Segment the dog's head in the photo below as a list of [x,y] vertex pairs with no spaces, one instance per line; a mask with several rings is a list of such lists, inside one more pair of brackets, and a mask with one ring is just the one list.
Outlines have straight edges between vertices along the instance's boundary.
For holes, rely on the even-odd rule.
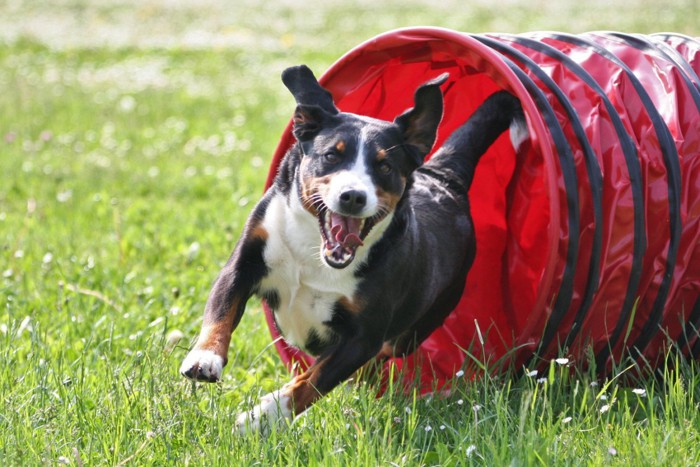
[[317,217],[320,226],[322,258],[332,268],[344,268],[353,261],[357,248],[361,246],[373,227],[392,214],[403,194],[411,172],[420,166],[435,142],[437,129],[442,117],[443,103],[440,86],[447,78],[447,73],[425,83],[415,91],[414,106],[390,122],[338,111],[334,103],[331,94],[319,84],[312,72],[305,65],[286,69],[281,78],[295,98],[297,105],[293,119],[293,130],[302,154],[298,172],[302,203],[307,211]]

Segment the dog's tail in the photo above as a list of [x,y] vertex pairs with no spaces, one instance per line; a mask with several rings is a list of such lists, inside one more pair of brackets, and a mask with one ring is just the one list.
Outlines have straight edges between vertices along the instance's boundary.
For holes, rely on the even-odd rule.
[[466,189],[470,187],[476,166],[480,158],[503,132],[510,128],[510,140],[516,153],[523,142],[529,138],[527,126],[520,102],[514,95],[505,91],[499,91],[488,97],[477,109],[464,124],[457,129],[452,134],[431,159],[431,165],[435,164],[455,174],[466,184]]

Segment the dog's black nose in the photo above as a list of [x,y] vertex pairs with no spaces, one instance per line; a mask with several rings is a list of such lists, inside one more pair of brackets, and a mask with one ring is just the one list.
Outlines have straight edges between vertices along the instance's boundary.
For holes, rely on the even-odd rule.
[[364,208],[367,202],[367,196],[364,191],[356,190],[349,190],[342,193],[339,198],[339,204],[344,214],[351,215],[360,213]]

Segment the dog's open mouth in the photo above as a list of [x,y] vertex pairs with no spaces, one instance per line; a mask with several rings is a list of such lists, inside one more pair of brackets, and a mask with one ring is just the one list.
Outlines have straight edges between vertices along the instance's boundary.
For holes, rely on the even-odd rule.
[[322,240],[322,256],[326,263],[333,268],[341,269],[346,267],[353,261],[357,248],[362,245],[365,238],[377,221],[374,216],[369,218],[360,218],[342,215],[325,208],[318,210],[318,215]]

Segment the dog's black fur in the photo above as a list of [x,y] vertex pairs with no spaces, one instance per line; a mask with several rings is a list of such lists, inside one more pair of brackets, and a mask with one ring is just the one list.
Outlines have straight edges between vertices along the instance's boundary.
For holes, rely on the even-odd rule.
[[252,293],[262,296],[274,311],[278,328],[293,344],[318,357],[311,368],[278,391],[263,398],[263,403],[238,418],[239,429],[259,429],[281,418],[292,418],[374,358],[408,354],[440,324],[459,301],[477,250],[467,194],[479,159],[500,134],[510,127],[525,128],[520,102],[504,90],[491,95],[424,165],[423,160],[433,146],[444,108],[440,86],[448,78],[445,74],[417,88],[414,106],[391,123],[339,111],[308,68],[301,66],[285,70],[282,80],[297,100],[292,129],[297,142],[283,158],[273,185],[252,211],[241,238],[214,285],[205,309],[203,328],[198,341],[182,365],[181,373],[194,380],[215,381],[220,378],[231,336]]

